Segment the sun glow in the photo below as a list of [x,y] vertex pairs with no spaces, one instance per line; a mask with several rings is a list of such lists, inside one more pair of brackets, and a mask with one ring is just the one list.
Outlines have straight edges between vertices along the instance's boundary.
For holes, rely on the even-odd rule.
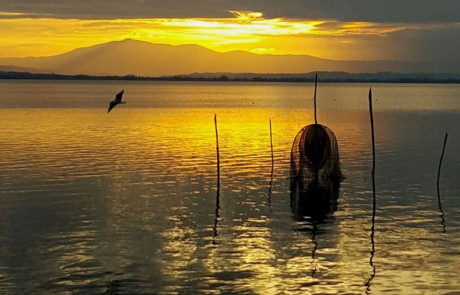
[[25,15],[0,12],[0,57],[42,56],[59,54],[73,49],[111,41],[129,38],[156,43],[176,45],[187,44],[195,44],[220,52],[235,50],[242,50],[259,54],[263,53],[278,54],[305,54],[334,59],[343,59],[350,58],[342,47],[330,44],[353,46],[359,45],[359,40],[368,36],[381,36],[396,31],[404,29],[403,25],[354,22],[347,23],[330,20],[307,20],[276,18],[265,18],[262,12],[230,11],[231,15],[226,18],[162,18],[140,19],[85,20],[77,19],[35,18]]

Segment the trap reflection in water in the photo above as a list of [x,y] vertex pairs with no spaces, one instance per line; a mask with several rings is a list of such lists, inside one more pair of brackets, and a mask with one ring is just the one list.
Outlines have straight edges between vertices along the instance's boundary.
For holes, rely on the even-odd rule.
[[337,209],[337,201],[339,196],[340,182],[339,180],[327,180],[326,182],[322,183],[316,180],[304,182],[298,178],[294,178],[294,183],[291,187],[291,208],[297,219],[302,219],[305,217],[309,217],[315,220],[322,220]]
[[311,124],[301,129],[296,136],[293,143],[291,151],[291,168],[290,172],[291,208],[297,219],[301,219],[306,216],[310,217],[314,220],[320,220],[336,210],[340,184],[342,177],[339,164],[339,156],[337,140],[334,134],[328,127],[318,124]]

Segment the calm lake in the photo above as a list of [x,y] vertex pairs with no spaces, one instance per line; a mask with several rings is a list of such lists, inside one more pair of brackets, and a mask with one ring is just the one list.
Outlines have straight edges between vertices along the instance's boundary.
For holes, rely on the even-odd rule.
[[[2,81],[0,88],[0,294],[405,294],[460,294],[460,85],[416,84],[373,84],[376,143],[376,209],[374,241],[371,240],[372,200],[372,158],[368,103],[368,84],[318,84],[318,120],[333,130],[338,140],[342,169],[345,179],[341,182],[337,207],[324,219],[297,218],[290,208],[289,172],[292,140],[302,127],[313,122],[313,85],[298,83],[257,83],[82,81]],[[213,115],[217,113],[221,167],[220,191],[217,196],[216,146]],[[449,134],[441,175],[439,205],[436,187],[437,171],[446,130]],[[107,114],[108,103],[120,89],[125,89],[126,105],[120,105]],[[273,132],[274,166],[272,177],[269,121],[271,117]]]

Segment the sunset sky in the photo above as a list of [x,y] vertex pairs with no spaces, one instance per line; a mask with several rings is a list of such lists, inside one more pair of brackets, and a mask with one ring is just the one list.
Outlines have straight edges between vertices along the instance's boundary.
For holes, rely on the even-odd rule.
[[241,0],[198,0],[194,1],[176,0],[168,1],[146,0],[47,0],[43,1],[27,0],[0,0],[0,57],[47,56],[66,52],[76,48],[129,38],[151,42],[176,45],[183,44],[196,44],[221,52],[240,50],[256,53],[310,55],[327,59],[350,60],[384,60],[445,61],[460,60],[460,1],[446,0],[441,2],[417,0],[396,1],[334,0],[312,1],[290,0],[286,1],[272,0],[257,1]]

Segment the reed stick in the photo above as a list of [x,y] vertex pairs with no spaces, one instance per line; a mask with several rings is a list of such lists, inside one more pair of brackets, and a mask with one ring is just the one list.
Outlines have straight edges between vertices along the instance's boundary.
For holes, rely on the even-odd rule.
[[272,169],[273,171],[274,163],[274,153],[273,148],[272,131],[272,126],[271,119],[269,120],[270,130],[270,139],[271,151],[272,165]]
[[215,113],[214,118],[215,127],[216,143],[217,165],[217,182],[215,212],[215,216],[213,230],[213,244],[216,244],[216,238],[218,234],[217,229],[219,217],[220,203],[220,154],[219,149],[218,134],[217,121],[217,117]]
[[372,188],[373,206],[372,210],[371,231],[371,254],[370,258],[369,263],[372,268],[372,272],[366,284],[367,288],[366,289],[366,294],[369,294],[370,292],[371,281],[373,280],[376,274],[376,268],[373,261],[375,253],[375,229],[376,207],[376,200],[375,177],[375,138],[374,123],[372,101],[372,91],[370,87],[369,92],[369,104],[370,120],[371,128],[372,150]]
[[217,163],[217,179],[218,187],[220,187],[220,157],[219,146],[218,133],[217,120],[217,116],[215,113],[214,118],[215,127],[216,143]]
[[271,155],[271,173],[269,187],[268,196],[268,200],[267,200],[269,208],[271,205],[271,198],[273,181],[274,173],[274,154],[273,147],[272,132],[272,128],[271,119],[269,119],[270,133],[270,137]]
[[441,168],[445,151],[447,141],[448,137],[448,133],[446,132],[444,139],[444,141],[441,155],[438,168],[437,179],[437,191],[438,201],[438,205],[441,215],[441,224],[443,229],[442,232],[445,233],[446,231],[445,223],[444,212],[442,207],[440,191],[440,178]]
[[317,88],[317,73],[315,73],[315,78],[314,95],[314,114],[315,124],[317,124],[317,108],[316,104]]

